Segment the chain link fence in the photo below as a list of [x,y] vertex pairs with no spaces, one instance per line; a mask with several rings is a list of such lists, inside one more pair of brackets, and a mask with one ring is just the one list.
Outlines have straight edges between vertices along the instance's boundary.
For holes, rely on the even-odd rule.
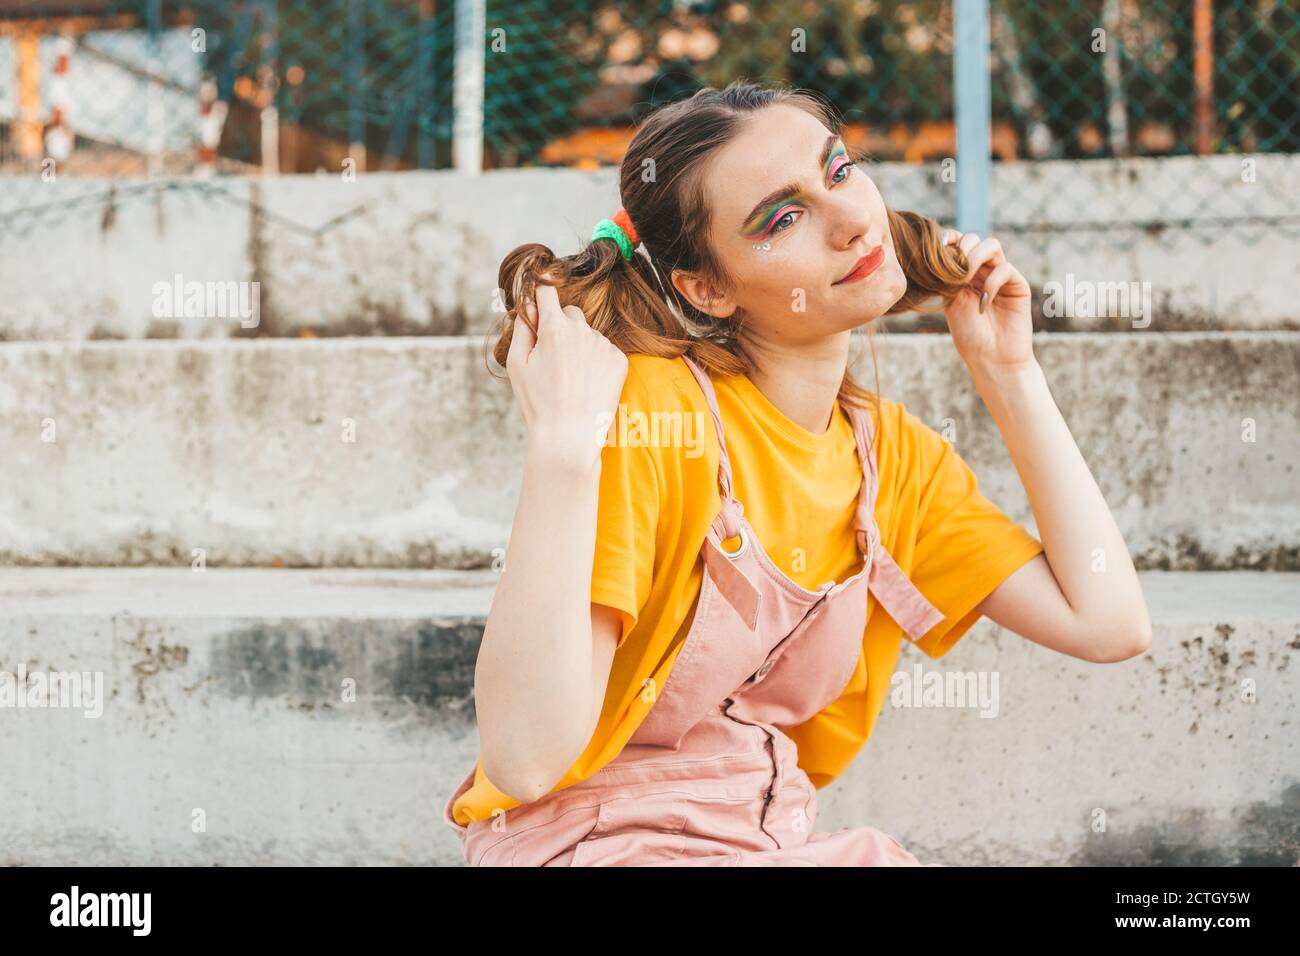
[[[619,162],[641,116],[658,105],[740,77],[797,86],[824,95],[845,116],[847,141],[875,161],[925,170],[921,178],[882,168],[892,202],[952,220],[950,193],[933,188],[957,153],[953,106],[954,0],[811,0],[807,2],[514,0],[13,0],[0,3],[0,175],[7,183],[53,177],[136,178],[449,168],[458,163],[457,140],[481,142],[481,167],[560,166],[588,169]],[[1300,231],[1300,189],[1227,197],[1227,184],[1247,175],[1251,156],[1300,152],[1300,0],[989,0],[991,147],[996,166],[1031,162],[1039,172],[993,202],[994,227],[1016,231],[1067,230],[1073,235],[1146,231],[1169,224],[1204,223],[1208,239],[1224,229]],[[1181,157],[1178,174],[1158,177],[1142,207],[1117,209],[1105,174],[1080,176],[1077,161],[1138,161]],[[45,215],[29,191],[14,188],[0,210],[9,223]]]

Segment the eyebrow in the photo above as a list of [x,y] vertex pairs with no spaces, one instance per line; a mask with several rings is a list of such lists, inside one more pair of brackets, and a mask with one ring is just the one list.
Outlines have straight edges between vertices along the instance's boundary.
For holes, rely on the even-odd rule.
[[[779,201],[790,197],[798,193],[800,188],[798,183],[790,183],[774,191],[758,201],[742,221],[741,230],[766,208]],[[819,168],[824,168],[836,143],[840,139],[840,135],[832,132],[823,145],[819,158]]]

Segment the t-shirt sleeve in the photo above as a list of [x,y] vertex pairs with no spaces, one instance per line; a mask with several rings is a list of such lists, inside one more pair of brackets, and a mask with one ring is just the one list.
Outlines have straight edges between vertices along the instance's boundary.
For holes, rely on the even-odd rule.
[[904,447],[910,446],[921,484],[914,563],[907,576],[946,617],[915,642],[931,659],[944,656],[982,615],[975,607],[1017,569],[1044,550],[1040,541],[982,494],[975,474],[948,441],[909,412],[900,408],[902,427],[905,432]]
[[[623,624],[617,646],[621,647],[637,622],[651,590],[659,509],[659,482],[653,448],[635,440],[636,432],[632,429],[630,440],[625,441],[616,416],[602,451],[596,538],[592,576],[591,602],[609,606],[622,612]],[[636,384],[630,375],[624,391],[624,407],[637,407]]]

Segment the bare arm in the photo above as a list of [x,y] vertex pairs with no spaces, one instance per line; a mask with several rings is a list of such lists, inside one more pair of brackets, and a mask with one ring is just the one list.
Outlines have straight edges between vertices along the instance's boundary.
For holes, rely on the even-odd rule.
[[[1030,290],[1022,275],[1006,260],[998,241],[968,234],[957,239],[970,261],[973,285],[948,304],[946,311],[954,342],[1005,442],[1027,495],[1045,552],[1015,571],[977,607],[983,614],[1034,642],[1070,656],[1099,663],[1123,660],[1144,652],[1151,642],[1151,624],[1140,584],[1128,550],[1106,502],[1050,392],[1045,376],[1032,351],[1032,322],[1029,310]],[[989,294],[984,311],[979,310],[980,290]]]
[[529,453],[502,576],[495,592],[475,670],[475,697],[484,772],[499,789],[524,803],[547,793],[584,749],[594,731],[621,622],[618,611],[589,603],[596,527],[599,461],[594,468],[563,460],[544,448]]
[[1134,566],[1117,525],[1050,392],[1043,372],[1036,362],[1022,372],[1001,378],[977,378],[977,386],[1000,430],[1025,488],[1045,551],[1012,574],[978,606],[984,614],[1030,640],[1070,656],[1099,663],[1123,660],[1142,652],[1150,643],[1150,622]]
[[496,787],[521,802],[530,802],[550,791],[588,744],[600,710],[621,622],[619,611],[590,603],[600,480],[599,414],[616,407],[627,370],[627,358],[590,326],[575,307],[561,311],[554,288],[541,286],[536,293],[541,310],[535,339],[526,324],[516,320],[507,367],[530,432],[523,479],[503,572],[491,605],[475,670],[475,699],[483,771]]

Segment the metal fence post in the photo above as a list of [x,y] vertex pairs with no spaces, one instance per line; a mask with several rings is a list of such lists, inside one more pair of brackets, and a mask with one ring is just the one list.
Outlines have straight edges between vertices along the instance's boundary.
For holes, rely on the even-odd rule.
[[479,173],[482,167],[485,55],[485,0],[456,0],[455,11],[454,106],[453,165],[458,172]]
[[957,229],[988,236],[990,225],[989,199],[991,170],[991,118],[989,12],[988,0],[953,0],[955,21],[953,82],[957,161],[956,202]]

